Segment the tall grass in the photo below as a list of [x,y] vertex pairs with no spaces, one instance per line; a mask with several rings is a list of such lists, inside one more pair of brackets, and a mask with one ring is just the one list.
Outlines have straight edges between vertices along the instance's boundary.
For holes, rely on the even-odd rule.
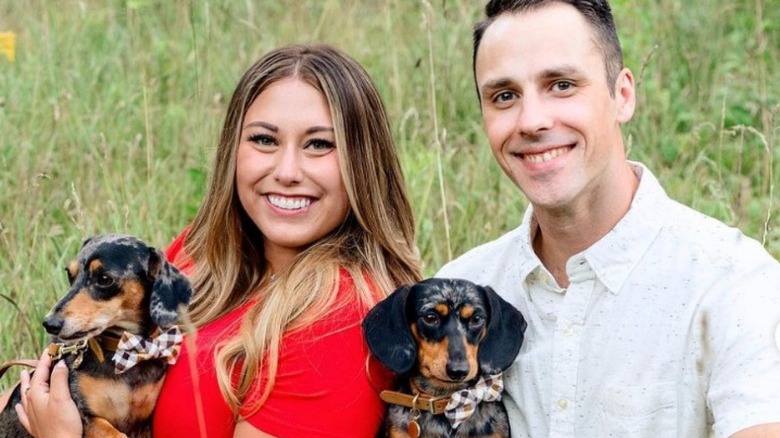
[[[45,343],[39,320],[67,286],[62,268],[88,235],[112,231],[134,233],[163,248],[192,217],[202,195],[227,99],[241,73],[261,54],[282,43],[325,41],[344,48],[365,66],[379,86],[390,113],[418,223],[418,243],[428,275],[451,258],[518,225],[526,201],[495,165],[485,140],[471,76],[470,27],[480,15],[480,3],[472,0],[317,0],[242,2],[163,0],[88,1],[0,0],[0,30],[17,33],[16,62],[0,61],[0,360],[35,355]],[[634,70],[639,86],[639,111],[625,129],[631,157],[649,164],[673,197],[739,228],[763,243],[774,256],[780,256],[780,221],[777,215],[780,150],[776,147],[780,125],[780,9],[763,0],[685,2],[681,0],[615,0],[614,7],[628,65]]]

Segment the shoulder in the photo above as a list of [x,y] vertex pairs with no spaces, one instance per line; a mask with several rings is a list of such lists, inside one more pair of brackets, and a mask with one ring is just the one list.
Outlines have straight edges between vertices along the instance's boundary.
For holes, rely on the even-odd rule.
[[718,272],[726,274],[737,274],[741,272],[755,272],[757,268],[780,275],[780,264],[766,250],[758,241],[744,234],[740,229],[731,226],[675,201],[670,201],[669,216],[673,219],[668,221],[660,237],[671,248],[676,252],[681,252],[693,260],[702,260],[717,268]]
[[523,232],[528,229],[522,226],[510,231],[494,240],[476,247],[468,251],[446,264],[437,272],[436,277],[468,278],[478,277],[488,269],[494,266],[502,265],[506,262],[517,258],[518,253],[523,244]]

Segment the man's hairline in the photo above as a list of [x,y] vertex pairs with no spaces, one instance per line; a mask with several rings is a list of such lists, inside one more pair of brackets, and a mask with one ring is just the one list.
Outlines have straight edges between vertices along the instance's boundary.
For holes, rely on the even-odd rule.
[[487,17],[477,23],[474,27],[474,34],[479,26],[481,29],[480,39],[473,49],[472,64],[472,74],[481,111],[482,101],[479,84],[477,80],[477,57],[485,35],[490,27],[499,19],[504,16],[511,15],[517,15],[534,11],[551,5],[556,3],[568,5],[574,8],[579,15],[583,17],[591,32],[591,41],[599,52],[601,56],[605,74],[610,92],[612,95],[615,83],[610,83],[617,79],[623,67],[622,62],[612,81],[610,81],[610,73],[611,63],[608,59],[608,44],[605,40],[600,29],[595,24],[590,22],[579,9],[561,0],[549,0],[542,3],[530,4],[519,10],[507,10],[492,17]]

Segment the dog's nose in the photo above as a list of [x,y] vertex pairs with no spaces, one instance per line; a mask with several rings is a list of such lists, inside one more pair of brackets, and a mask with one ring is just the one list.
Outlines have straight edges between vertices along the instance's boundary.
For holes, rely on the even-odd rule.
[[57,335],[62,329],[64,325],[64,320],[61,318],[52,316],[44,318],[43,325],[48,333],[53,335]]
[[466,361],[451,361],[447,364],[446,371],[449,378],[455,381],[460,381],[464,379],[468,374],[469,370],[468,365]]

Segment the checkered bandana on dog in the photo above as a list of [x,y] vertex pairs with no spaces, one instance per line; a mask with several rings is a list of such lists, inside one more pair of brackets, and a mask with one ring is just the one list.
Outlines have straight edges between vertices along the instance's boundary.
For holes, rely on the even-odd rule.
[[166,358],[168,364],[175,364],[178,356],[183,336],[178,326],[174,325],[157,335],[150,338],[145,338],[126,332],[124,332],[117,349],[113,357],[115,364],[115,371],[118,375],[128,370],[141,361],[158,358]]
[[481,376],[475,386],[463,389],[452,394],[450,401],[445,408],[445,415],[450,422],[453,429],[456,428],[473,414],[477,405],[483,401],[500,401],[503,388],[503,384],[502,373],[493,375]]

